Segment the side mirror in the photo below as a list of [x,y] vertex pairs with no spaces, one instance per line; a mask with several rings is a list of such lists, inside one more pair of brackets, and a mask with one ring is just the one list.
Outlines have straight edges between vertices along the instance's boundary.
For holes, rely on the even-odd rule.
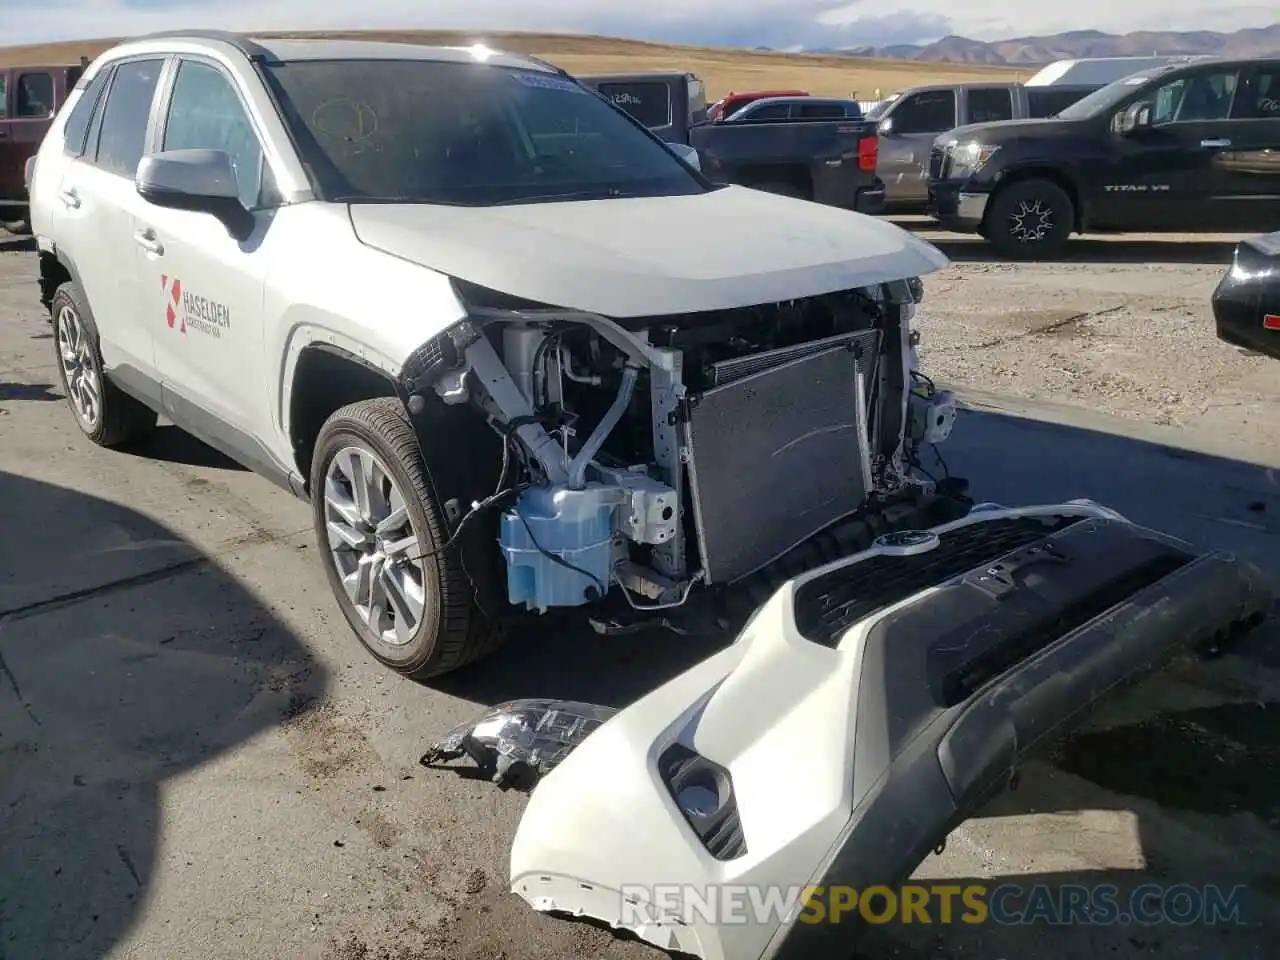
[[695,170],[701,171],[700,159],[697,150],[691,146],[686,144],[675,142],[668,142],[667,146],[676,157]]
[[892,117],[888,117],[882,120],[881,120],[877,128],[880,135],[887,135],[893,132],[893,122]]
[[222,222],[236,240],[245,240],[253,230],[254,218],[240,201],[233,162],[225,151],[207,149],[168,151],[147,155],[140,161],[135,178],[135,189],[146,201],[160,207],[210,214]]

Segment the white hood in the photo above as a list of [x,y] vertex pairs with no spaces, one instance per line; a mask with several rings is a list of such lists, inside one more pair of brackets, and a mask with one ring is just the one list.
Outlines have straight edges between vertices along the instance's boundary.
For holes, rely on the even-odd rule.
[[597,200],[491,207],[458,207],[435,205],[352,204],[351,217],[359,239],[369,246],[461,280],[534,302],[621,318],[714,310],[780,301],[923,275],[945,267],[949,261],[938,249],[889,222],[823,205],[732,186],[695,196]]

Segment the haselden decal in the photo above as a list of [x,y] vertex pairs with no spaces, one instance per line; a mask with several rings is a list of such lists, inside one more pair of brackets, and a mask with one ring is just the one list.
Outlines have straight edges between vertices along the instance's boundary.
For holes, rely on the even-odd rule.
[[166,306],[165,315],[167,327],[185,335],[189,329],[216,338],[221,338],[223,331],[229,329],[231,321],[229,308],[224,304],[212,299],[192,292],[184,288],[180,279],[164,275],[162,279]]

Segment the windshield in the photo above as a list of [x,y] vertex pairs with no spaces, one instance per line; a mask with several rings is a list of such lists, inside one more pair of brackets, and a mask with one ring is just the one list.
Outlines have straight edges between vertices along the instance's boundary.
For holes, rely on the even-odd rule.
[[414,202],[480,206],[599,198],[698,194],[709,189],[680,159],[618,109],[570,79],[549,73],[472,63],[413,60],[315,60],[270,65],[265,67],[318,195],[329,201]]
[[1134,74],[1112,82],[1096,90],[1058,112],[1057,118],[1071,120],[1088,119],[1110,109],[1127,97],[1138,87],[1166,71],[1157,71]]

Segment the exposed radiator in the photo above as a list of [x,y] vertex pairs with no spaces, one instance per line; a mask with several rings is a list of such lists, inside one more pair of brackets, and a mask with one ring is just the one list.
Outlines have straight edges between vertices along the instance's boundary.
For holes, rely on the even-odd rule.
[[799,358],[826,351],[833,347],[853,343],[867,356],[875,357],[878,349],[879,332],[874,329],[853,333],[846,333],[831,337],[713,363],[707,367],[711,386],[721,386],[741,379],[752,374]]
[[686,428],[691,494],[705,580],[709,583],[730,583],[749,575],[815,534],[861,508],[872,486],[869,442],[869,399],[877,368],[879,336],[876,330],[838,337],[812,351],[774,366],[766,359],[779,351],[729,362],[738,366],[722,372],[731,379],[702,393],[691,408]]

